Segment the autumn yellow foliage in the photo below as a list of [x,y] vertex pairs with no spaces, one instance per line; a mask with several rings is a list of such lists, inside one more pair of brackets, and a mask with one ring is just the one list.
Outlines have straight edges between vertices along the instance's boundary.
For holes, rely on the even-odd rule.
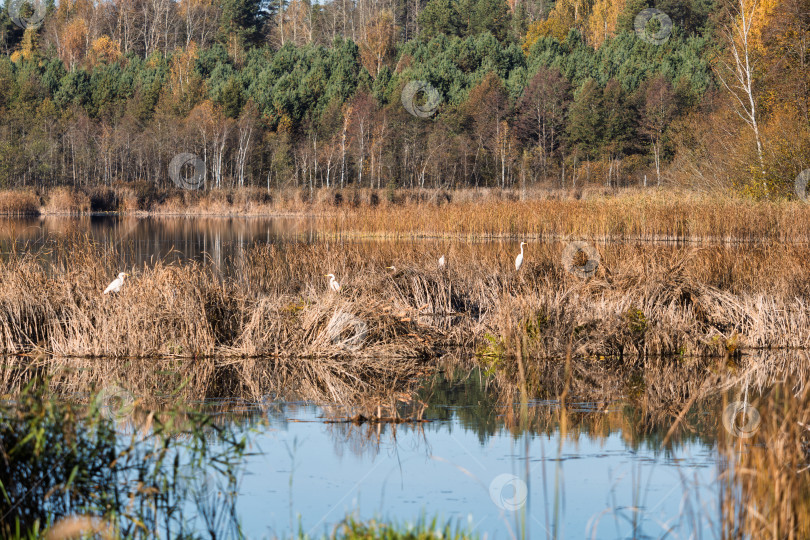
[[393,14],[388,10],[384,10],[371,21],[366,30],[365,35],[359,44],[363,64],[370,73],[376,76],[384,64],[391,59],[395,51],[396,37],[399,29],[395,22]]
[[[592,0],[559,0],[555,4],[547,19],[535,22],[530,25],[522,45],[523,51],[527,54],[536,41],[541,38],[550,36],[561,42],[565,41],[571,28],[578,28],[583,31],[593,9]],[[599,0],[606,5],[600,9],[606,14],[601,16],[602,20],[609,20],[611,11],[616,9],[616,17],[623,6],[624,0],[617,2],[610,0]],[[607,6],[615,2],[618,6]],[[615,19],[612,25],[615,30]]]
[[121,58],[120,44],[105,34],[92,42],[90,56],[91,64],[96,64],[102,62],[115,62]]
[[598,48],[608,37],[612,37],[615,33],[619,15],[624,10],[625,4],[625,0],[597,0],[594,4],[585,29],[585,41],[595,48]]

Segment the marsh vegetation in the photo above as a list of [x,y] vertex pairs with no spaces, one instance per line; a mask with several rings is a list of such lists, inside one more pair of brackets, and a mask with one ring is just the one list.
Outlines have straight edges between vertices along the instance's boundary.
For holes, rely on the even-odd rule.
[[[579,238],[603,241],[650,241],[735,244],[790,243],[810,243],[810,206],[801,201],[790,201],[785,198],[757,201],[727,193],[697,192],[674,188],[647,190],[632,188],[589,187],[564,189],[425,189],[421,190],[352,188],[340,189],[275,189],[245,188],[237,190],[196,191],[172,189],[150,189],[138,194],[123,188],[106,188],[89,193],[63,188],[41,191],[0,190],[0,215],[58,216],[87,214],[91,212],[113,212],[131,216],[242,217],[271,217],[296,216],[323,235],[398,238],[428,237],[473,239],[522,237],[540,239]],[[177,220],[168,219],[167,227],[176,226]]]
[[[788,244],[698,246],[633,243],[593,243],[599,260],[586,280],[566,266],[564,240],[539,240],[529,244],[524,266],[516,273],[511,263],[517,248],[512,242],[461,243],[448,241],[379,243],[330,239],[321,241],[260,244],[245,247],[228,265],[227,275],[211,264],[195,261],[146,263],[126,269],[131,275],[122,291],[112,298],[99,294],[120,271],[122,246],[104,246],[78,237],[67,238],[41,251],[8,254],[1,262],[0,347],[5,353],[42,352],[62,357],[338,357],[342,355],[422,359],[458,350],[481,351],[492,357],[515,355],[522,346],[534,357],[560,356],[570,348],[575,356],[594,355],[606,358],[727,355],[746,348],[800,348],[808,345],[805,267],[810,248]],[[329,289],[325,274],[335,274],[342,287],[339,294]],[[437,260],[446,252],[448,264],[440,269]]]

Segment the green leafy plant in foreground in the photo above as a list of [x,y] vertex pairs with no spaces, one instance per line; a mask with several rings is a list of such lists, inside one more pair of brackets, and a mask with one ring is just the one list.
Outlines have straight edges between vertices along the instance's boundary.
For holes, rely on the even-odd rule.
[[[14,400],[0,403],[0,538],[33,538],[47,532],[60,522],[84,519],[101,525],[115,538],[195,537],[200,524],[212,536],[242,536],[235,510],[235,492],[238,467],[245,457],[246,442],[244,438],[213,424],[207,415],[191,412],[144,415],[147,426],[132,430],[119,430],[117,425],[131,420],[107,414],[97,406],[98,400],[94,398],[89,406],[54,399],[48,392],[48,384],[40,380],[29,384]],[[195,481],[201,477],[210,479],[207,486]]]
[[405,524],[387,523],[375,520],[364,521],[358,521],[350,517],[338,526],[330,538],[337,540],[369,540],[373,539],[394,540],[461,540],[479,538],[472,533],[464,531],[461,527],[454,527],[449,523],[439,524],[438,519],[434,517],[430,522],[423,518],[415,524]]
[[[246,456],[246,440],[212,423],[210,415],[186,411],[164,415],[144,413],[148,426],[130,431],[121,427],[132,420],[104,412],[93,395],[89,406],[52,398],[48,384],[40,380],[30,383],[13,401],[0,402],[0,518],[0,538],[17,540],[56,537],[101,537],[110,539],[166,537],[179,538],[245,538],[235,510],[238,468]],[[451,524],[422,518],[414,524],[397,524],[378,520],[360,521],[350,516],[322,539],[464,539],[476,537]],[[299,532],[297,539],[309,537]]]

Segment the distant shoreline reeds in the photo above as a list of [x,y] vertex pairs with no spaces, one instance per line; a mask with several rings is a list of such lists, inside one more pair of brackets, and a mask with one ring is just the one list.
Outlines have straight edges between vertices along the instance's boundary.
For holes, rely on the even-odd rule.
[[412,237],[514,237],[551,238],[582,237],[597,240],[619,240],[732,243],[766,243],[770,242],[810,244],[810,205],[800,201],[756,201],[727,194],[703,194],[675,189],[620,189],[590,188],[573,190],[502,190],[485,188],[448,191],[441,190],[305,189],[290,188],[267,190],[257,188],[205,191],[162,190],[140,187],[96,188],[89,192],[60,188],[38,195],[31,191],[0,191],[0,215],[77,215],[92,212],[112,212],[126,215],[177,216],[311,216],[319,230],[335,235],[357,235],[395,238]]

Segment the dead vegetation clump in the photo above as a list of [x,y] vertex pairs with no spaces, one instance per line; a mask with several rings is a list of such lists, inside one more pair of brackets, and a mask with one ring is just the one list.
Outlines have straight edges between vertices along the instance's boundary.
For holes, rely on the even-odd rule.
[[[602,259],[594,275],[584,280],[568,272],[561,261],[564,242],[531,243],[522,271],[515,273],[512,261],[517,248],[509,243],[447,245],[337,242],[266,244],[246,249],[222,275],[213,264],[195,262],[151,264],[129,269],[132,276],[118,295],[101,295],[108,282],[119,272],[117,251],[79,240],[48,254],[14,255],[0,263],[0,349],[6,353],[38,351],[65,357],[232,357],[431,359],[461,348],[488,370],[511,369],[515,357],[559,358],[569,351],[576,357],[632,363],[660,356],[676,357],[737,356],[741,351],[762,348],[801,348],[810,343],[810,325],[806,303],[809,291],[804,279],[807,248],[784,246],[757,249],[693,248],[621,244],[598,247]],[[326,273],[334,273],[343,287],[339,294],[328,290]],[[440,269],[436,261],[445,251],[448,265]],[[774,276],[766,281],[751,276]]]
[[65,187],[57,187],[50,190],[47,194],[47,202],[44,208],[45,213],[55,213],[75,215],[87,214],[91,209],[91,197],[84,192]]
[[[558,356],[570,348],[575,356],[638,358],[663,355],[682,357],[734,355],[745,349],[772,348],[804,348],[810,341],[810,322],[806,305],[808,289],[802,278],[806,249],[793,247],[741,250],[722,248],[676,248],[626,245],[601,248],[601,266],[592,278],[581,279],[556,267],[550,270],[544,265],[539,271],[531,261],[525,277],[534,294],[518,292],[502,283],[493,288],[500,291],[492,316],[495,322],[491,335],[495,342],[484,350],[485,354],[497,356],[498,349],[515,354],[522,349],[530,356]],[[756,281],[753,276],[774,276],[767,280]]]
[[33,191],[23,190],[0,190],[0,215],[15,216],[35,216],[40,214],[40,199]]

